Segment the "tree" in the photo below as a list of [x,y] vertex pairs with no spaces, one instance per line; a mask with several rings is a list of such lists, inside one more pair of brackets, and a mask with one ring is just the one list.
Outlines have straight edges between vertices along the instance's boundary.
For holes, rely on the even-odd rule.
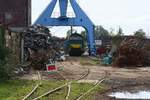
[[101,26],[96,26],[95,29],[95,37],[97,38],[101,36],[109,36],[109,32]]
[[87,38],[86,31],[81,31],[81,34],[86,41]]
[[111,36],[115,36],[115,33],[113,28],[110,28],[110,33],[109,33]]
[[141,29],[137,30],[135,33],[134,31],[134,36],[141,37],[145,37],[145,33],[146,34],[143,30],[144,29]]
[[4,42],[5,44],[5,29],[1,24],[0,26],[0,81],[6,79],[8,79],[9,76],[7,72],[8,72],[9,67],[6,66],[7,63],[6,58],[8,55],[8,49],[6,48]]
[[119,46],[122,40],[122,36],[124,35],[123,30],[123,29],[119,27],[119,29],[117,33],[117,34],[112,36],[112,45],[117,46]]
[[1,24],[0,26],[0,62],[5,60],[7,53],[5,49],[5,44],[4,46],[5,40],[5,29]]
[[124,35],[123,30],[123,29],[119,27],[119,29],[117,35],[122,36]]
[[13,51],[9,48],[6,47],[6,42],[5,42],[6,40],[5,39],[6,27],[5,27],[2,25],[0,25],[0,82],[4,81],[5,80],[9,79],[13,76],[15,75],[15,71],[14,70],[19,67],[18,66],[17,64],[19,64],[14,62],[15,60],[16,62],[16,55],[14,55]]
[[71,29],[67,31],[67,36],[68,38],[71,34],[76,32],[76,30],[74,28],[71,33]]

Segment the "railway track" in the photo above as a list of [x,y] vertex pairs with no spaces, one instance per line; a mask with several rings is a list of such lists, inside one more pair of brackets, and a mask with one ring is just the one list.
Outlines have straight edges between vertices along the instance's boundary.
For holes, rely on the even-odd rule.
[[95,85],[84,93],[78,96],[75,100],[80,100],[93,90],[104,81],[109,77],[109,73],[106,71],[105,70],[105,74],[103,78],[99,79],[97,83],[95,83]]
[[40,85],[42,85],[42,81],[41,83],[42,78],[40,73],[41,72],[37,71],[38,76],[38,80],[41,82],[37,83],[37,84],[32,90],[32,91],[27,94],[22,100],[26,100],[27,99],[37,90]]
[[[90,69],[88,68],[84,68],[85,70],[81,76],[76,79],[72,81],[66,78],[65,75],[61,74],[58,70],[57,73],[60,74],[58,75],[62,77],[61,79],[65,80],[66,82],[67,83],[63,84],[60,86],[48,91],[37,97],[31,100],[38,100],[46,96],[54,93],[59,90],[64,88],[67,87],[67,91],[66,95],[65,100],[69,100],[71,90],[71,86],[74,81],[77,81],[85,79],[90,73]],[[82,94],[75,98],[77,99],[74,100],[80,100],[86,96],[87,95],[99,85],[108,77],[108,72],[105,72],[105,74],[103,78],[99,79],[97,83],[95,83],[95,85],[87,91],[86,92]],[[40,85],[42,85],[42,81],[41,83],[42,79],[41,74],[38,70],[37,74],[38,72],[38,77],[39,83],[35,85],[35,86],[30,93],[29,93],[21,100],[26,100],[30,97],[31,97],[33,93],[37,90]]]
[[75,100],[80,100],[93,90],[105,80],[105,78],[100,79],[92,88],[91,88],[87,91],[76,98]]
[[[78,79],[75,80],[77,81],[81,80],[87,77],[90,73],[90,69],[87,69],[87,72],[85,74],[81,75],[82,76]],[[65,99],[68,100],[70,95],[71,87],[71,85],[72,81],[68,83],[68,91]]]
[[[68,100],[70,95],[71,87],[71,85],[73,81],[69,81],[65,76],[58,72],[57,72],[63,79],[67,81],[66,83],[60,86],[55,88],[56,89],[50,90],[47,92],[46,92],[43,94],[33,99],[34,100],[39,100],[41,98],[51,94],[67,86],[68,87],[68,91],[65,99]],[[40,85],[42,85],[42,81],[41,83],[42,79],[40,72],[39,71],[37,72],[38,76],[39,83],[37,83],[33,89],[32,88],[31,92],[30,92],[21,100],[26,100],[31,96],[32,96],[33,93],[37,90]],[[89,75],[90,71],[88,68],[85,72],[85,73],[82,74],[79,78],[74,81],[77,81],[83,79]]]

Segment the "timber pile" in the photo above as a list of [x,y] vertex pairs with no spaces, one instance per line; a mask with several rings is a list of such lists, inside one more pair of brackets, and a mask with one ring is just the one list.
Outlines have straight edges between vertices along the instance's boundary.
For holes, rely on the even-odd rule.
[[48,59],[56,60],[60,60],[58,59],[60,58],[62,49],[61,49],[63,45],[63,40],[57,37],[52,36],[50,33],[49,29],[45,27],[41,26],[32,26],[26,30],[25,31],[23,34],[24,42],[25,57],[26,59],[24,60],[28,60],[30,61],[33,68],[38,69],[45,69],[45,64],[47,63]]
[[121,67],[137,66],[144,66],[149,64],[150,60],[150,51],[149,53],[150,47],[150,43],[146,44],[144,44],[144,39],[137,38],[139,39],[127,39],[123,40],[119,47],[118,48],[117,53],[116,51],[116,55],[114,55],[114,66]]

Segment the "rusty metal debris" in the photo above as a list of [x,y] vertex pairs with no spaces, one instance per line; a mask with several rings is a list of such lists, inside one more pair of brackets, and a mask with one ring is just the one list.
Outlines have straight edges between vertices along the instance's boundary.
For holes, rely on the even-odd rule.
[[31,65],[36,69],[42,69],[44,68],[45,70],[45,65],[49,58],[50,59],[51,59],[55,61],[61,60],[61,56],[63,56],[62,52],[63,50],[63,39],[53,36],[51,34],[48,28],[42,26],[36,25],[35,26],[31,26],[31,27],[24,31],[23,35],[24,41],[24,48],[25,56],[25,60],[27,60],[31,61]]
[[125,39],[123,40],[118,48],[118,49],[115,54],[114,57],[114,66],[122,67],[126,67],[133,66],[131,67],[140,66],[145,66],[150,64],[149,61],[150,63],[150,51],[149,53],[150,47],[150,43],[148,42],[146,43],[144,39],[140,38],[136,38],[138,39]]

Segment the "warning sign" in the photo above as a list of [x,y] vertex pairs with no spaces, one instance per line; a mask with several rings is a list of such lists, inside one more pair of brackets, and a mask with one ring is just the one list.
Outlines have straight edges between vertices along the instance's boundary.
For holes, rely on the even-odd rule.
[[47,63],[46,66],[47,72],[53,72],[57,71],[57,67],[56,67],[54,62],[52,61],[50,61],[48,65]]
[[48,72],[57,71],[57,69],[55,65],[49,64],[47,66],[46,64],[47,70]]

